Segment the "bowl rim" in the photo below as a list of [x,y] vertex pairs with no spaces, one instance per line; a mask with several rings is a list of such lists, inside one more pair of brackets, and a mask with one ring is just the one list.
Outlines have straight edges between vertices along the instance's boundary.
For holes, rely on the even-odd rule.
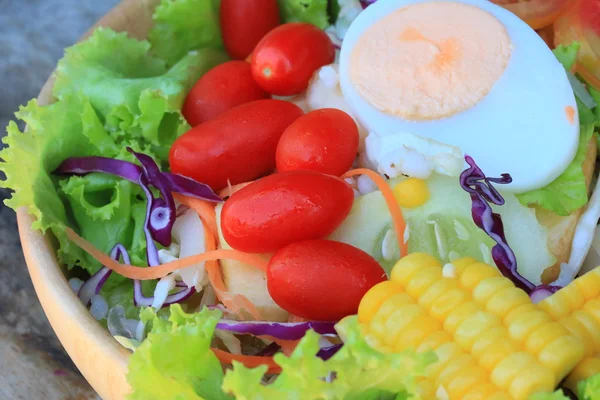
[[[123,400],[131,390],[126,378],[128,360],[131,352],[119,344],[104,327],[100,325],[83,305],[72,290],[57,259],[51,236],[31,228],[36,218],[28,213],[27,207],[22,207],[17,210],[17,224],[22,248],[29,274],[39,301],[56,335],[68,354],[87,381],[103,400]],[[108,27],[118,31],[127,32],[129,36],[138,39],[146,39],[151,24],[153,10],[160,0],[123,0],[96,22],[78,41],[85,40],[97,27]],[[37,96],[38,104],[45,105],[52,103],[52,88],[54,84],[54,70]]]

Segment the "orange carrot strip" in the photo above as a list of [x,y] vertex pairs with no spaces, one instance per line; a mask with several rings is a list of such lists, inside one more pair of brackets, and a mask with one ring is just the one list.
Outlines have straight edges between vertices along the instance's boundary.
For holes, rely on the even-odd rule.
[[[233,295],[227,292],[218,262],[214,260],[210,260],[205,263],[205,268],[207,272],[209,281],[215,291],[218,299],[230,310],[239,315],[241,310],[246,310],[251,316],[257,320],[263,320],[263,316],[250,300],[241,294]],[[211,232],[205,232],[205,247],[207,252],[216,250],[216,238],[209,233]]]
[[174,198],[181,203],[189,207],[198,213],[200,217],[205,223],[211,231],[214,236],[218,235],[217,234],[217,225],[215,209],[215,203],[210,202],[191,197],[180,195],[182,194],[173,193]]
[[385,179],[375,172],[371,170],[363,168],[351,170],[343,174],[342,178],[346,178],[358,175],[366,175],[373,180],[381,192],[385,200],[391,215],[397,238],[399,247],[401,252],[401,256],[404,256],[408,254],[408,246],[404,241],[404,236],[406,225],[401,209],[391,189],[386,182]]
[[77,245],[97,260],[103,265],[121,275],[129,279],[148,280],[161,278],[174,271],[201,262],[222,259],[231,259],[251,265],[265,272],[267,264],[262,258],[255,255],[244,253],[234,250],[220,249],[184,258],[150,268],[132,266],[127,264],[122,264],[114,260],[109,256],[98,249],[94,245],[77,234],[70,228],[66,228],[67,237]]
[[254,368],[263,365],[269,366],[268,367],[267,373],[281,373],[281,367],[277,365],[271,356],[252,356],[233,354],[227,352],[216,348],[211,348],[213,352],[222,363],[227,364],[232,364],[233,361],[237,361],[240,362],[249,368]]

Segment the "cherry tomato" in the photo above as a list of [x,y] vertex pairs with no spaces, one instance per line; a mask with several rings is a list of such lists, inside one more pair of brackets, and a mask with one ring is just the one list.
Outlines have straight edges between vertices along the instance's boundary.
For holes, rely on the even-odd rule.
[[320,109],[310,112],[299,118],[286,129],[279,142],[276,155],[277,171],[300,170],[311,170],[328,174],[339,176],[350,169],[358,152],[359,138],[358,128],[353,118],[343,111],[329,108],[331,109]]
[[243,104],[225,112],[214,119],[194,127],[176,140],[170,150],[169,159],[172,172],[187,176],[210,186],[217,191],[227,186],[228,182],[233,185],[256,179],[273,171],[275,167],[275,156],[277,144],[284,130],[295,120],[303,114],[302,110],[293,103],[279,100],[266,99]]
[[359,249],[344,243],[327,240],[311,240],[291,244],[277,251],[267,265],[267,288],[274,301],[283,309],[300,317],[311,320],[336,321],[349,315],[356,314],[362,298],[370,288],[386,279],[386,273],[373,257]]
[[271,252],[291,243],[303,240],[323,238],[333,232],[343,221],[350,211],[354,200],[353,190],[346,182],[336,177],[310,171],[289,171],[268,176],[249,184],[232,195],[224,204],[221,216],[221,226],[224,239],[233,248],[240,251],[252,253],[262,253]]
[[212,119],[224,112],[234,107],[251,101],[268,98],[268,94],[258,86],[252,76],[250,65],[243,61],[230,61],[217,66],[201,77],[189,93],[184,103],[182,110],[183,115],[191,126],[195,126]]
[[335,49],[331,40],[324,31],[310,24],[304,23],[290,23],[279,26],[268,33],[257,45],[252,55],[252,72],[255,79],[262,88],[270,93],[283,96],[298,94],[306,89],[311,78],[316,70],[325,65],[333,63],[335,56]]
[[226,50],[233,59],[243,60],[250,55],[257,44],[269,31],[278,26],[280,22],[279,11],[277,0],[221,0],[220,17],[222,37]]
[[551,25],[572,2],[572,0],[492,0],[492,2],[500,5],[512,12],[522,19],[534,29],[539,29]]

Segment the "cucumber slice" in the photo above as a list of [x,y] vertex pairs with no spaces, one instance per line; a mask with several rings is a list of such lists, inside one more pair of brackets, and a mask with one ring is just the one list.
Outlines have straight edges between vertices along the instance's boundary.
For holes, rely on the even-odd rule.
[[[491,249],[496,243],[472,222],[470,197],[460,186],[457,178],[434,174],[427,182],[431,196],[425,204],[416,208],[402,210],[408,226],[408,233],[404,239],[408,241],[409,252],[425,252],[437,257],[444,263],[450,262],[460,257],[471,257],[492,265]],[[378,191],[357,198],[349,215],[342,224],[329,238],[350,244],[361,249],[376,258],[388,273],[400,256],[388,209],[382,194]],[[548,230],[537,221],[535,211],[520,204],[514,195],[507,193],[502,193],[506,201],[505,205],[499,207],[493,206],[494,211],[501,215],[507,239],[517,258],[519,272],[535,284],[541,284],[541,273],[548,267],[554,264],[555,260],[547,248]],[[388,181],[392,187],[405,177]]]

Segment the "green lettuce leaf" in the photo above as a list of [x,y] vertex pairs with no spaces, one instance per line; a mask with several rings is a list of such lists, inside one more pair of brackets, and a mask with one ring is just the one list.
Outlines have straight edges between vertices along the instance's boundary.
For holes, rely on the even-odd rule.
[[[542,188],[516,195],[520,202],[525,206],[537,205],[560,216],[566,216],[585,205],[588,200],[587,188],[582,166],[587,154],[588,144],[594,134],[594,130],[600,119],[600,107],[596,107],[592,110],[584,105],[580,100],[576,99],[578,109],[580,128],[580,136],[578,148],[575,158],[562,174],[548,185]],[[559,45],[553,52],[567,71],[571,69],[576,60],[580,46],[579,42],[574,42],[568,46]],[[592,97],[596,100],[600,100],[600,92],[592,88],[588,88]]]
[[[145,216],[145,204],[140,187],[128,181],[106,174],[94,173],[82,177],[74,176],[60,182],[60,189],[67,199],[79,232],[88,240],[98,245],[103,252],[109,253],[116,243],[122,243],[126,248],[136,251],[128,251],[134,265],[146,266],[145,257],[145,245],[136,245],[146,241],[142,230],[135,230],[135,220],[133,212],[133,207],[138,204],[143,207]],[[80,264],[91,273],[97,271],[101,266],[95,259],[86,253]],[[107,285],[125,279],[116,274],[112,274]]]
[[200,313],[186,314],[179,305],[171,305],[168,319],[159,318],[152,309],[145,309],[140,316],[143,322],[151,327],[147,337],[130,358],[128,369],[128,380],[132,388],[129,400],[220,400],[233,399],[222,391],[223,371],[219,361],[210,348],[216,324],[221,316],[220,311],[203,309]]
[[577,389],[577,395],[580,400],[600,400],[600,374],[597,374],[579,383]]
[[563,173],[556,179],[548,185],[542,188],[521,194],[516,196],[523,205],[538,205],[545,209],[549,210],[560,216],[566,216],[586,204],[588,200],[587,188],[582,166],[587,154],[587,149],[590,141],[594,133],[594,125],[586,125],[581,127],[578,149],[575,158]]
[[99,177],[71,178],[61,181],[51,172],[68,157],[98,155],[134,161],[126,147],[148,154],[165,168],[169,149],[174,140],[189,128],[179,109],[189,88],[207,70],[227,58],[221,50],[206,49],[188,53],[170,69],[165,61],[150,54],[150,44],[107,29],[99,29],[89,39],[70,48],[58,65],[53,93],[57,100],[54,104],[42,107],[33,100],[15,115],[29,126],[26,132],[20,132],[16,123],[10,123],[3,141],[7,146],[0,154],[0,169],[7,177],[0,185],[16,191],[6,204],[14,210],[24,205],[36,218],[33,229],[51,230],[58,242],[57,250],[59,262],[70,268],[77,265],[92,273],[100,267],[97,262],[67,240],[64,232],[65,226],[71,226],[100,249],[107,252],[119,241],[127,247],[135,264],[145,265],[145,241],[141,232],[146,208],[137,185]]
[[[341,350],[326,362],[315,356],[319,349],[319,336],[311,330],[307,333],[289,358],[281,354],[275,355],[275,360],[282,368],[282,372],[270,385],[263,385],[261,381],[266,371],[266,367],[250,369],[235,361],[232,369],[226,373],[223,385],[224,391],[233,393],[238,400],[286,399],[295,400],[338,399],[393,399],[400,400],[418,397],[415,379],[424,374],[425,367],[436,360],[432,353],[420,354],[405,352],[398,354],[383,354],[371,348],[364,340],[357,319],[353,316],[345,319],[336,326],[345,343]],[[333,381],[323,380],[332,372],[336,373]]]
[[328,0],[278,0],[281,18],[285,22],[303,22],[310,23],[324,30],[330,24],[328,10]]
[[554,55],[567,71],[570,71],[574,65],[577,59],[578,53],[582,45],[578,42],[574,42],[567,46],[561,44],[553,50]]
[[162,158],[166,158],[168,150],[175,139],[190,128],[179,112],[188,91],[201,75],[216,65],[226,60],[226,55],[222,51],[214,49],[204,49],[187,53],[174,65],[168,70],[165,61],[150,54],[150,43],[130,38],[124,33],[117,33],[109,29],[99,28],[89,39],[70,48],[58,63],[53,94],[59,99],[70,93],[81,93],[88,98],[93,108],[104,122],[103,126],[111,135],[119,148],[123,147],[121,142],[136,139],[141,147],[150,147]]
[[222,48],[222,42],[219,19],[220,0],[162,0],[155,10],[153,16],[154,24],[148,35],[148,39],[152,46],[152,53],[166,61],[168,65],[173,65],[182,58],[191,50],[203,48]]

